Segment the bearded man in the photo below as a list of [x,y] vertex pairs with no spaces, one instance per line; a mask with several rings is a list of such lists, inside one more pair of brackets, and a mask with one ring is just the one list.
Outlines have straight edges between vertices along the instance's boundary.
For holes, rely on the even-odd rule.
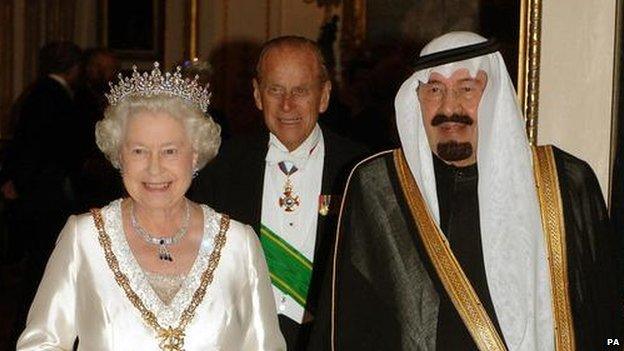
[[357,165],[349,178],[338,226],[331,278],[326,283],[309,349],[367,350],[591,350],[607,348],[610,342],[622,343],[622,306],[618,274],[614,260],[616,247],[601,192],[594,173],[586,163],[552,146],[530,148],[511,80],[494,43],[470,32],[453,32],[433,40],[422,51],[412,76],[402,84],[395,101],[397,123],[402,148],[373,156]]

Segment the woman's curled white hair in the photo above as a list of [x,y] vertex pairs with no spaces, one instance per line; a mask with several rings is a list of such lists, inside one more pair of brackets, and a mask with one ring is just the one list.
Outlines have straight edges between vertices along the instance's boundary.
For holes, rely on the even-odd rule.
[[106,109],[103,119],[97,123],[95,130],[97,146],[106,156],[115,168],[120,169],[120,149],[125,128],[128,119],[140,112],[164,112],[181,121],[185,127],[190,140],[193,150],[198,156],[196,168],[200,169],[216,156],[221,142],[220,132],[221,128],[212,118],[202,113],[200,109],[191,103],[179,97],[162,94],[147,96],[129,96],[117,104]]

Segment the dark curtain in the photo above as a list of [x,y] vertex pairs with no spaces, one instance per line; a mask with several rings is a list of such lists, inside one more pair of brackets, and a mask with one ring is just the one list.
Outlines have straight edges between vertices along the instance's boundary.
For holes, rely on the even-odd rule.
[[12,0],[0,1],[0,134],[1,138],[5,137],[7,131],[5,122],[8,120],[10,106],[12,101],[13,89],[12,85],[13,71],[13,23],[12,18],[14,6]]

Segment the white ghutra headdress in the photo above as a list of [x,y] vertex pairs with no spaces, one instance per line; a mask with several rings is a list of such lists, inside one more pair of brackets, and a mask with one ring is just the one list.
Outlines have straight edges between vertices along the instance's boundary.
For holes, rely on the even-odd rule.
[[206,112],[210,101],[210,93],[207,85],[202,87],[198,82],[199,77],[196,75],[192,81],[188,78],[183,78],[180,65],[176,68],[174,73],[167,72],[163,75],[159,67],[159,63],[155,61],[153,70],[148,74],[148,72],[139,73],[136,66],[133,66],[133,74],[129,77],[124,77],[119,73],[119,81],[116,85],[111,82],[109,84],[111,88],[110,93],[105,95],[110,105],[114,106],[124,99],[129,96],[152,96],[161,94],[179,97],[199,107],[201,111]]
[[480,101],[477,114],[478,140],[477,153],[479,220],[485,270],[488,287],[505,342],[510,351],[554,350],[552,303],[550,295],[550,278],[533,171],[531,151],[525,131],[524,120],[518,105],[515,91],[502,57],[486,39],[476,34],[467,32],[451,32],[436,38],[424,47],[417,62],[417,70],[401,86],[395,98],[396,122],[401,142],[410,170],[423,193],[430,212],[439,225],[439,208],[432,152],[429,145],[417,92],[419,84],[428,82],[433,71],[449,78],[457,70],[466,69],[473,78],[480,69],[487,74],[487,84]]

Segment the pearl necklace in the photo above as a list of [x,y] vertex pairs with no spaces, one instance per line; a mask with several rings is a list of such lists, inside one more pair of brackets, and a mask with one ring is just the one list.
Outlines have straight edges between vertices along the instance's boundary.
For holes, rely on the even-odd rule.
[[172,262],[173,260],[172,256],[169,250],[169,245],[174,245],[181,241],[187,233],[190,220],[190,208],[189,201],[186,199],[186,209],[182,224],[174,236],[168,237],[157,237],[147,231],[139,225],[132,203],[130,208],[131,216],[131,223],[134,231],[144,239],[148,243],[154,245],[158,245],[158,251],[159,259],[162,260]]

